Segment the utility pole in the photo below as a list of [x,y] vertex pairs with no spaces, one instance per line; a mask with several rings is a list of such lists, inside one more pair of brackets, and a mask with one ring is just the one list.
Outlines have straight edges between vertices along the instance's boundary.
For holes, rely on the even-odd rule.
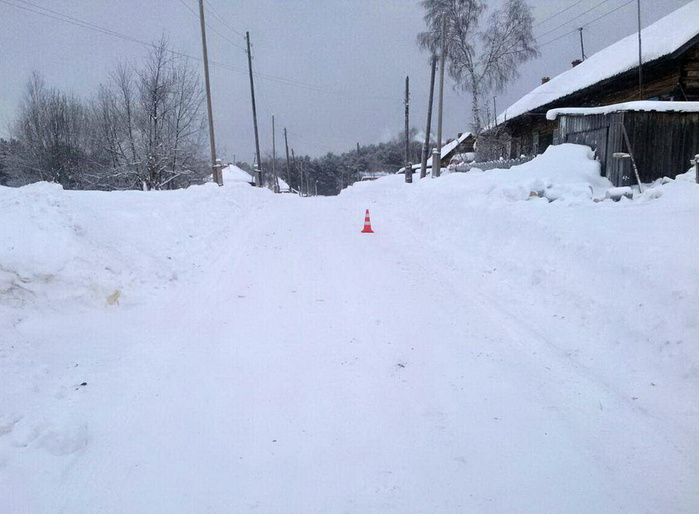
[[446,37],[447,17],[445,12],[442,16],[443,16],[441,40],[440,71],[439,95],[438,112],[438,124],[437,147],[433,152],[432,177],[439,177],[441,173],[441,159],[442,137],[443,113],[443,100],[444,78],[446,55]]
[[209,130],[211,159],[212,165],[212,178],[219,186],[223,185],[221,166],[217,163],[214,128],[212,106],[208,60],[207,44],[206,37],[204,11],[203,0],[199,0],[200,14],[200,19],[205,79],[205,86],[206,92]]
[[289,190],[289,193],[291,193],[291,172],[289,154],[289,150],[287,132],[286,126],[284,129],[284,134],[286,153],[286,169],[287,173],[286,173]]
[[431,72],[427,119],[425,139],[422,149],[420,176],[421,179],[426,177],[426,171],[429,151],[433,101],[437,57],[433,54],[431,61]]
[[306,184],[305,186],[306,196],[312,196],[311,190],[310,169],[306,170],[305,162],[303,166],[303,167]]
[[302,192],[302,196],[307,197],[309,192],[308,187],[307,173],[306,172],[305,162],[302,159],[301,164],[301,170]]
[[637,0],[638,26],[638,46],[639,66],[638,70],[639,82],[639,100],[643,100],[643,85],[642,62],[642,49],[641,26],[641,7],[640,0]]
[[405,183],[412,183],[412,164],[410,161],[410,145],[409,122],[409,76],[406,76],[405,85],[405,97],[404,101],[405,105]]
[[[291,153],[292,151],[292,161],[294,170],[298,173],[299,173],[296,161],[294,149],[292,148]],[[299,181],[298,192],[299,196],[302,196],[301,191],[302,186],[301,181]]]
[[279,194],[280,190],[278,176],[276,170],[276,146],[275,121],[275,117],[276,116],[272,115],[272,132],[273,154],[272,168],[274,183],[274,192]]
[[586,57],[584,49],[583,30],[583,26],[578,29],[580,33],[581,54],[581,59],[582,61],[586,60]]
[[497,114],[496,99],[496,95],[494,95],[493,98],[493,126],[494,128],[497,124]]
[[[247,49],[249,69],[249,77],[250,81],[252,105],[256,151],[256,155],[258,166],[258,170],[256,174],[256,182],[258,187],[263,187],[263,172],[261,162],[261,156],[260,151],[258,130],[257,117],[253,76],[252,65],[251,48],[249,32],[246,32]],[[203,3],[203,0],[199,1]]]

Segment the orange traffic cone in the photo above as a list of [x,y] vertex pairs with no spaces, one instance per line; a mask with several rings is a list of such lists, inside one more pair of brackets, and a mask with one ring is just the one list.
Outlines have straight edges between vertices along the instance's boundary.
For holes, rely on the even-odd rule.
[[367,208],[365,215],[364,227],[361,233],[373,233],[373,231],[371,227],[371,224],[369,211]]

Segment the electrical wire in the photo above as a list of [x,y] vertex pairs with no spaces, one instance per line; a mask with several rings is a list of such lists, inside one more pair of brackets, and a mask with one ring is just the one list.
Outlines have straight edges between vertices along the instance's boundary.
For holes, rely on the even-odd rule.
[[[628,1],[606,13],[595,18],[582,25],[583,28],[588,26],[597,21],[611,14],[632,3],[637,0],[628,0]],[[548,45],[578,31],[580,28],[576,28],[564,34],[544,43],[539,44],[538,46],[541,47]]]
[[566,8],[544,19],[537,23],[533,26],[534,28],[539,26],[544,23],[560,15],[581,3],[586,0],[578,0],[578,1]]
[[245,34],[235,29],[220,13],[209,0],[205,0],[215,18],[229,29],[242,37],[245,37]]
[[[38,6],[24,0],[0,0],[1,3],[77,26],[115,37],[141,45],[147,48],[153,48],[154,44],[118,32],[50,9]],[[393,97],[370,95],[360,95],[346,91],[336,90],[277,76],[254,72],[254,76],[264,80],[275,82],[314,92],[347,97],[355,97],[360,96],[380,100],[393,100]],[[247,74],[248,70],[216,61],[210,59],[209,64],[213,67],[224,69],[240,74]],[[179,51],[168,49],[171,54],[202,62],[202,58]],[[12,2],[20,2],[28,6],[19,5]]]
[[551,29],[544,33],[537,36],[539,38],[541,38],[556,31],[561,28],[580,18],[586,14],[608,2],[610,0],[603,0],[590,8],[571,19]]
[[[242,49],[240,50],[245,50],[245,47],[235,42],[223,34],[214,27],[207,21],[205,21],[205,25],[212,31],[223,39],[231,44],[237,48]],[[191,8],[184,0],[180,0],[180,3],[191,13],[198,19],[200,18],[200,15]]]

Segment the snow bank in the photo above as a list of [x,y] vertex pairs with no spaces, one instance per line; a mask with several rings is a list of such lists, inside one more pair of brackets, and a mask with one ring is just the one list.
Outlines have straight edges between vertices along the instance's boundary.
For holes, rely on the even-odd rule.
[[[232,214],[254,205],[254,198],[266,192],[258,192],[239,181],[232,180],[222,192],[217,185],[209,184],[178,191],[91,192],[65,191],[58,185],[44,182],[18,188],[0,187],[0,211],[4,215],[0,228],[0,303],[17,307],[38,302],[59,309],[82,305],[102,306],[117,303],[124,305],[141,302],[163,289],[175,286],[182,276],[201,273],[214,250],[209,239],[218,226],[235,222]],[[229,203],[215,201],[226,191]]]
[[[604,196],[604,192],[613,185],[600,175],[600,165],[594,158],[594,152],[587,146],[571,144],[562,144],[548,147],[544,153],[527,163],[507,169],[496,169],[485,172],[474,167],[467,173],[447,173],[443,178],[448,181],[449,187],[456,188],[470,201],[501,205],[504,200],[509,202],[542,199],[569,204]],[[393,176],[389,181],[383,179],[372,185],[357,184],[345,190],[342,194],[362,194],[366,191],[391,190],[404,178],[400,176]],[[428,181],[421,181],[415,176],[416,187],[438,187]]]

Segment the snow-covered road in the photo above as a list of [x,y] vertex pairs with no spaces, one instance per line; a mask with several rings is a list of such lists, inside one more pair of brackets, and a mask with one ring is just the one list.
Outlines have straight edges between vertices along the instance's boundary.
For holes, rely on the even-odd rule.
[[[141,296],[125,291],[120,305],[63,309],[28,306],[3,310],[0,355],[2,397],[0,417],[0,512],[25,513],[347,513],[633,513],[693,513],[697,506],[697,383],[695,326],[689,318],[693,284],[679,276],[664,288],[638,282],[670,237],[654,231],[655,246],[628,270],[620,259],[598,269],[617,252],[606,245],[611,241],[628,246],[639,234],[604,229],[604,224],[638,219],[640,208],[588,204],[555,210],[555,204],[520,202],[505,209],[455,206],[469,196],[452,187],[431,204],[432,183],[413,193],[391,178],[385,185],[365,184],[338,198],[303,199],[239,190],[239,204],[214,206],[202,245],[177,253],[159,239],[157,245],[177,267],[188,258],[201,257],[194,270],[169,283],[141,277]],[[370,208],[375,234],[360,234],[365,208]],[[689,248],[676,257],[678,266],[692,260],[698,252]],[[665,321],[640,311],[644,302]],[[697,216],[696,194],[686,220]],[[182,241],[190,229],[182,216]],[[598,239],[580,242],[585,231]]]

